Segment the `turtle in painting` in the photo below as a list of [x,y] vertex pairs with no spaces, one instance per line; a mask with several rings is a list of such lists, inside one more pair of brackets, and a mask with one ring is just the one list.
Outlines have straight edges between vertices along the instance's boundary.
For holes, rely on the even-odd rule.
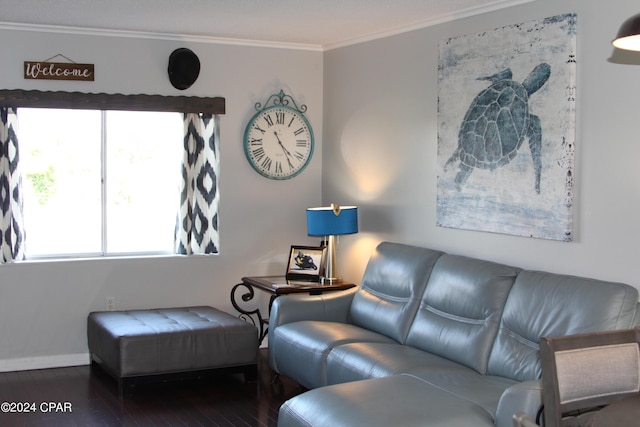
[[543,86],[550,76],[551,68],[549,64],[543,63],[537,65],[522,83],[512,80],[512,72],[509,68],[490,76],[480,77],[476,80],[488,80],[493,84],[478,94],[472,102],[463,120],[459,132],[457,149],[445,164],[445,168],[460,159],[459,171],[455,178],[456,187],[459,191],[474,168],[494,170],[507,164],[515,157],[524,140],[528,138],[535,174],[535,191],[540,194],[541,153],[542,131],[539,117],[530,113],[528,101],[530,96]]

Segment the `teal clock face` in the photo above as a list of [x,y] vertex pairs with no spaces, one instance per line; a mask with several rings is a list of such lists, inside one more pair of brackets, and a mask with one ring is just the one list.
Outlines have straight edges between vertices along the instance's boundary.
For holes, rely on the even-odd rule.
[[314,138],[312,129],[309,123],[302,113],[290,107],[279,105],[267,108],[257,113],[249,122],[246,128],[244,138],[244,151],[249,162],[256,171],[267,178],[281,180],[292,178],[302,172],[312,158],[314,147]]

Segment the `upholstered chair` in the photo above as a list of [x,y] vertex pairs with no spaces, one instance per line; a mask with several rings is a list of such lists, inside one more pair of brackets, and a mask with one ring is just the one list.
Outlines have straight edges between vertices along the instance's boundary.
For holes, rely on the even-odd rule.
[[[540,345],[542,368],[544,415],[544,427],[577,426],[588,426],[597,415],[599,410],[612,403],[631,396],[640,397],[640,327],[635,329],[593,333],[542,339]],[[516,424],[526,426],[536,424]]]

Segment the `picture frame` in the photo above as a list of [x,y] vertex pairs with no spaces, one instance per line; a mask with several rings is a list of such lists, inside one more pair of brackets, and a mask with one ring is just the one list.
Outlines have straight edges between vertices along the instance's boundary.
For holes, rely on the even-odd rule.
[[324,269],[326,254],[326,247],[320,246],[308,246],[292,245],[290,250],[286,273],[286,280],[306,280],[315,282],[319,282],[324,273]]

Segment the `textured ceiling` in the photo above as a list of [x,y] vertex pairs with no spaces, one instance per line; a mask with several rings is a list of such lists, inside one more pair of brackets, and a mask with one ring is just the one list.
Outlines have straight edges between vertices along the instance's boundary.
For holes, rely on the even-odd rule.
[[307,45],[321,47],[344,44],[392,33],[527,2],[532,0],[0,0],[0,27],[14,24],[44,26],[59,26],[74,29],[113,30],[167,36],[180,36]]

